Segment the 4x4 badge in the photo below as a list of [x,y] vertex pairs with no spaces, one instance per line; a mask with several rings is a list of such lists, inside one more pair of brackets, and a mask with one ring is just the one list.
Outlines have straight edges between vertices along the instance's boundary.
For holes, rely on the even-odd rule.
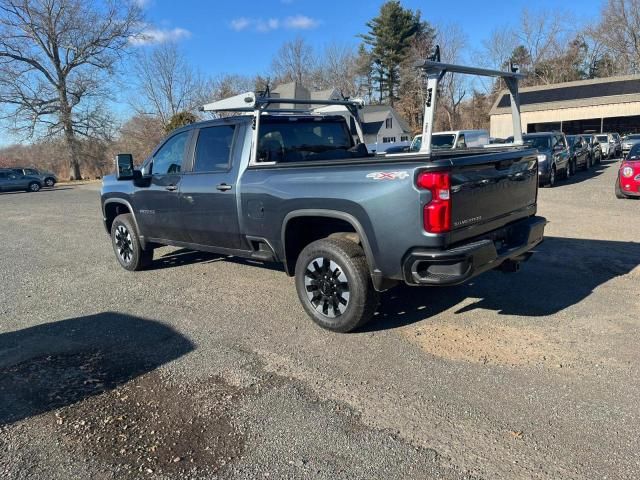
[[400,179],[400,180],[408,178],[411,175],[406,171],[394,171],[392,172],[376,172],[367,174],[366,177],[375,180],[393,180]]

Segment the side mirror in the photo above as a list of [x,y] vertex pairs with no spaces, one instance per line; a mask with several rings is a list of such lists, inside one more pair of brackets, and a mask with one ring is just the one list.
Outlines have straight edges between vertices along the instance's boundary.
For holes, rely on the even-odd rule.
[[134,178],[134,171],[133,156],[130,154],[117,154],[116,157],[116,178],[119,180],[130,180]]

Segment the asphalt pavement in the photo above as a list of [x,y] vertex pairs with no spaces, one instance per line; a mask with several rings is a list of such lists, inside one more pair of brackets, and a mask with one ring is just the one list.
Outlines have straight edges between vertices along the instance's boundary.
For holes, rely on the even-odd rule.
[[490,272],[461,287],[424,289],[403,287],[386,292],[374,321],[363,331],[344,335],[322,331],[309,320],[298,302],[293,281],[277,267],[168,247],[157,250],[151,270],[131,274],[118,266],[100,219],[98,184],[59,187],[35,193],[0,193],[0,478],[20,479],[203,478],[434,479],[631,479],[640,477],[640,315],[640,201],[615,199],[613,187],[617,162],[612,160],[539,192],[539,213],[549,218],[545,241],[518,274]]

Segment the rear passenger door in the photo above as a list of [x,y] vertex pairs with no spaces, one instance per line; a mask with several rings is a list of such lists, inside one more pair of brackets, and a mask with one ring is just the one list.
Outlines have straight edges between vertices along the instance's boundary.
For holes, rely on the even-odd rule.
[[206,246],[233,249],[240,249],[240,238],[237,203],[237,179],[238,165],[233,163],[234,146],[240,127],[232,124],[214,125],[198,129],[192,166],[189,172],[185,172],[180,187],[180,206],[182,221],[190,242]]

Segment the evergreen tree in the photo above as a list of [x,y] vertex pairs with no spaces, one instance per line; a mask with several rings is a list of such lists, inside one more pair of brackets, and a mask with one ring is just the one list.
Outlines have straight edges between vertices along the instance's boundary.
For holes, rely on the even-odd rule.
[[427,37],[434,38],[434,29],[426,22],[421,20],[421,11],[413,11],[402,7],[399,0],[389,0],[382,5],[378,16],[367,23],[368,33],[360,35],[366,45],[370,47],[371,66],[380,94],[380,101],[387,100],[392,106],[397,98],[397,92],[400,81],[400,67],[407,59],[413,42],[418,38]]

